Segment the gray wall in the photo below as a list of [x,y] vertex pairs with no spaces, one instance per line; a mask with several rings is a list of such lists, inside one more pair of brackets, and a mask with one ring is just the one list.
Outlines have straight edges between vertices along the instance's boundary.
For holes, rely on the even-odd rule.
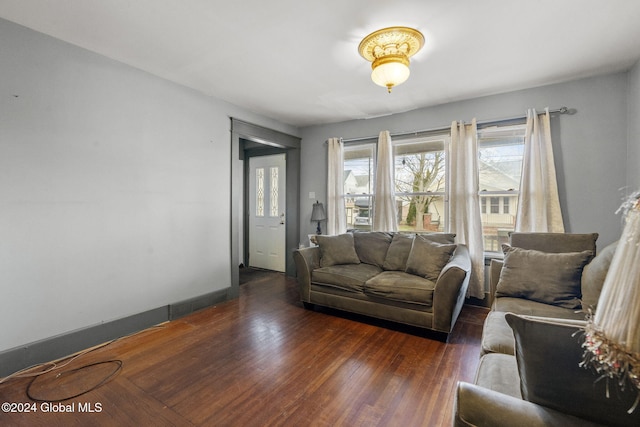
[[640,61],[629,71],[628,78],[629,89],[628,92],[628,150],[627,161],[627,183],[630,192],[640,190]]
[[59,334],[113,320],[230,287],[230,116],[294,135],[298,130],[239,108],[9,22],[0,19],[0,232],[0,282],[2,293],[0,351]]
[[0,336],[0,351],[230,287],[229,246],[230,116],[303,138],[301,154],[301,237],[313,232],[310,191],[326,202],[326,138],[338,135],[347,138],[376,135],[382,129],[398,132],[448,126],[452,120],[493,119],[522,114],[526,108],[564,105],[577,109],[577,114],[553,120],[562,204],[569,232],[600,231],[600,244],[614,240],[620,233],[620,221],[613,213],[621,201],[618,189],[627,184],[640,187],[638,135],[640,131],[640,66],[629,72],[438,106],[381,118],[297,129],[268,119],[6,21],[0,21],[0,215],[0,283],[4,305],[0,313],[0,324],[8,325]]
[[350,121],[341,123],[302,128],[301,190],[301,236],[311,233],[314,228],[310,221],[312,202],[309,198],[309,192],[314,192],[320,201],[326,202],[326,138],[333,137],[353,138],[378,135],[381,130],[397,133],[444,127],[449,126],[453,120],[469,121],[474,117],[480,121],[512,117],[524,114],[527,108],[542,109],[547,106],[553,108],[564,106],[577,110],[573,115],[560,115],[552,120],[554,148],[562,210],[567,232],[600,232],[599,247],[603,246],[617,239],[621,231],[620,220],[614,213],[621,202],[622,193],[619,189],[625,186],[627,181],[627,130],[628,105],[627,101],[628,73],[618,73],[559,84],[456,102],[375,119]]

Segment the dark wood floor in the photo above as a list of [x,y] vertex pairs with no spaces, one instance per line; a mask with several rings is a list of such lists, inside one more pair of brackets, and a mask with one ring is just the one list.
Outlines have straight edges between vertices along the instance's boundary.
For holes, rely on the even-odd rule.
[[[82,356],[64,368],[38,377],[30,386],[32,397],[53,400],[79,393],[94,386],[116,369],[115,359],[122,362],[122,370],[110,381],[82,396],[56,404],[36,402],[31,413],[0,413],[0,425],[24,425],[71,426],[101,425],[258,426],[275,425],[298,426],[450,426],[455,385],[458,380],[472,381],[478,363],[480,335],[486,309],[466,306],[447,344],[422,336],[414,330],[324,310],[308,311],[299,302],[296,281],[278,274],[260,276],[242,286],[240,298],[120,340]],[[31,402],[26,393],[31,378],[10,380],[0,385],[0,402]]]

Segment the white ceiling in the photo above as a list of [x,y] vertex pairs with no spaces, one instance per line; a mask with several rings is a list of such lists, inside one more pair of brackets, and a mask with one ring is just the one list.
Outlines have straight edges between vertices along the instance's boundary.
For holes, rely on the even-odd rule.
[[[288,124],[299,126],[375,117],[432,105],[629,69],[640,57],[640,0],[326,0],[322,1],[280,0],[0,0],[0,17],[17,23]],[[370,81],[370,64],[358,55],[357,46],[364,36],[379,28],[398,25],[413,26],[426,36],[425,48],[412,58],[410,79],[390,94]]]

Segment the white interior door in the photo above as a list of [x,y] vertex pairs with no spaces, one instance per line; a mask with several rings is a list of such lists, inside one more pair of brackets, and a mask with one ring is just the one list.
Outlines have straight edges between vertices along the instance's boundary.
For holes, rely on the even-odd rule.
[[276,155],[251,157],[249,159],[249,247],[249,266],[282,272],[285,272],[285,251],[286,229],[285,224],[286,162],[285,153]]

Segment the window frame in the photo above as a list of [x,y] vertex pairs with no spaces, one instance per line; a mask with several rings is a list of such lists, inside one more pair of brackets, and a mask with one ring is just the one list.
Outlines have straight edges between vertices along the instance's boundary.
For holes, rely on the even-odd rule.
[[[350,143],[346,142],[344,148],[344,152],[362,150],[369,146],[371,150],[370,164],[371,164],[369,189],[369,193],[352,193],[344,191],[343,197],[345,201],[345,215],[348,229],[372,230],[373,225],[372,221],[373,215],[372,209],[375,202],[375,179],[376,173],[375,168],[377,157],[377,140],[367,140]],[[433,145],[441,142],[440,150],[426,150],[429,151],[441,151],[443,155],[443,189],[439,191],[434,191],[416,192],[410,191],[396,192],[396,203],[400,198],[416,196],[428,196],[441,197],[443,201],[443,211],[439,216],[438,221],[443,224],[440,228],[444,231],[449,227],[446,223],[448,216],[448,195],[446,190],[446,186],[448,181],[448,149],[450,142],[450,133],[440,132],[422,136],[400,137],[392,140],[393,150],[394,166],[396,163],[396,147],[401,146],[407,146],[413,144],[420,144]],[[357,215],[352,212],[353,223],[349,223],[349,214],[347,213],[352,206],[356,204],[359,198],[363,198],[369,201],[368,223],[366,227],[356,223]],[[346,166],[347,159],[345,154],[343,162],[343,173],[349,170]],[[410,230],[413,231],[423,231],[421,230]]]
[[[362,141],[364,142],[346,143],[343,149],[343,174],[348,170],[345,168],[346,156],[346,152],[351,151],[364,150],[369,147],[371,154],[369,162],[369,179],[368,188],[369,192],[363,193],[346,193],[343,186],[343,196],[345,207],[345,214],[347,221],[347,229],[354,229],[371,231],[373,226],[371,219],[372,217],[371,211],[373,208],[374,197],[373,190],[375,184],[377,153],[377,141]],[[361,207],[356,206],[358,199],[368,199],[368,220],[364,227],[358,227],[358,218],[362,218],[358,214]],[[353,221],[352,228],[349,228],[349,216],[347,213],[351,208],[351,217]]]
[[[438,223],[438,231],[448,231],[449,205],[447,186],[449,182],[449,157],[448,152],[451,139],[450,132],[433,132],[428,135],[418,136],[412,136],[404,138],[400,137],[392,140],[393,150],[394,176],[396,171],[396,167],[397,147],[422,144],[427,146],[431,145],[435,149],[420,151],[415,151],[415,153],[436,152],[442,152],[443,160],[442,169],[443,189],[434,191],[395,191],[396,204],[400,198],[408,198],[418,196],[429,196],[442,198],[443,212],[439,214]],[[408,232],[427,232],[432,230],[409,228]],[[398,228],[401,229],[401,218],[398,218]],[[441,143],[440,147],[435,146]]]
[[[483,190],[480,180],[480,167],[479,170],[479,182],[480,188],[479,194],[481,201],[481,217],[483,233],[483,245],[485,256],[494,257],[501,253],[500,245],[508,240],[508,233],[515,228],[515,218],[520,197],[519,179],[518,180],[518,189],[514,188],[505,190]],[[522,123],[512,123],[501,125],[495,125],[478,129],[478,154],[480,159],[480,153],[484,148],[514,145],[522,145],[522,154],[519,160],[521,172],[524,155],[524,141],[526,129],[526,125],[523,121]],[[491,215],[509,215],[513,217],[513,228],[510,228],[501,238],[500,231],[497,231],[495,247],[487,248],[487,241],[495,235],[489,234],[485,234],[485,229],[490,223],[486,220]],[[490,200],[494,198],[498,198],[498,212],[493,212],[493,205]],[[515,208],[512,212],[510,201],[515,196],[516,201]],[[482,211],[483,201],[486,203],[486,211]],[[492,142],[486,142],[482,139],[492,140]],[[520,141],[514,144],[515,139]],[[516,177],[520,179],[520,174]]]

